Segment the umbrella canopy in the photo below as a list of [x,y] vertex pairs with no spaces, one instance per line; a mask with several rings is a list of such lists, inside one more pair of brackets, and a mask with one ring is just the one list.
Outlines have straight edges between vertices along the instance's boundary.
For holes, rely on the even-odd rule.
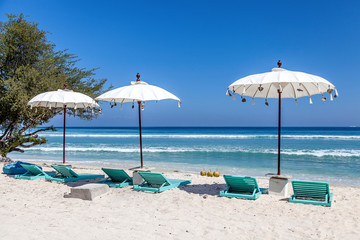
[[136,102],[138,103],[139,124],[140,144],[140,148],[141,168],[143,168],[142,143],[141,124],[141,113],[140,109],[145,109],[143,104],[147,101],[155,101],[169,99],[178,100],[178,105],[180,108],[180,99],[173,94],[159,87],[151,85],[145,82],[140,80],[140,75],[138,72],[136,76],[137,77],[137,81],[132,81],[129,86],[122,87],[106,92],[99,96],[94,99],[100,101],[104,101],[117,103]]
[[322,98],[323,102],[327,99],[323,94],[326,93],[330,94],[330,100],[333,101],[333,93],[335,98],[339,95],[334,85],[325,79],[321,77],[301,72],[291,71],[281,68],[282,63],[279,59],[278,68],[273,68],[271,72],[251,75],[237,80],[228,87],[227,94],[235,98],[234,94],[236,93],[241,94],[242,102],[246,102],[245,96],[253,98],[253,105],[254,103],[254,98],[265,98],[265,104],[268,105],[267,98],[275,98],[279,99],[278,139],[278,175],[281,175],[280,166],[280,154],[281,120],[281,98],[293,98],[297,103],[297,99],[301,97],[309,97],[310,104],[312,104],[311,95],[322,94]]
[[120,103],[131,102],[138,102],[155,101],[169,99],[177,100],[180,104],[180,99],[173,94],[159,87],[153,85],[149,85],[148,83],[138,80],[140,81],[131,81],[131,85],[111,90],[95,98],[99,101],[116,102]]
[[278,62],[279,68],[273,68],[271,72],[251,75],[240,79],[231,84],[227,89],[234,93],[238,93],[242,96],[248,96],[254,98],[279,98],[278,90],[281,90],[281,98],[293,98],[295,99],[306,96],[311,98],[312,95],[321,94],[326,92],[330,94],[330,99],[332,100],[331,92],[335,92],[334,98],[338,96],[335,86],[325,79],[321,77],[301,72],[291,71],[281,68],[281,62]]
[[85,108],[100,107],[95,101],[95,100],[88,96],[84,94],[67,89],[67,84],[64,84],[64,90],[59,89],[56,91],[51,91],[43,93],[37,95],[28,102],[32,109],[34,107],[38,107],[59,108],[64,108],[64,118],[63,141],[63,163],[65,163],[65,138],[66,116],[66,108],[73,108],[75,109],[80,108]]
[[61,107],[72,108],[76,109],[79,108],[96,107],[100,107],[95,100],[88,96],[84,94],[70,90],[66,89],[63,90],[59,89],[56,91],[51,91],[40,94],[31,99],[28,103],[31,107],[42,107],[57,108]]

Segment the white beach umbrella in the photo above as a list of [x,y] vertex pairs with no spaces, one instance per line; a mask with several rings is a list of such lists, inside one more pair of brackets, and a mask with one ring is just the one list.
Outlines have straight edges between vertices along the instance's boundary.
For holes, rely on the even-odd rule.
[[140,74],[136,74],[137,80],[131,82],[131,85],[114,89],[104,93],[94,99],[101,101],[114,102],[114,104],[118,103],[123,104],[121,103],[132,102],[132,103],[137,102],[138,104],[139,124],[140,144],[140,148],[141,168],[143,168],[142,144],[141,121],[141,113],[140,109],[144,110],[144,103],[147,101],[155,101],[169,99],[178,100],[178,105],[180,108],[180,99],[173,94],[159,87],[151,85],[145,82],[140,80]]
[[56,91],[51,91],[43,93],[37,95],[28,102],[32,109],[34,107],[46,107],[50,109],[53,108],[63,108],[64,112],[64,119],[63,140],[63,163],[65,163],[65,138],[66,116],[66,109],[69,108],[77,109],[78,108],[87,108],[100,107],[95,101],[95,100],[88,96],[84,94],[67,89],[67,84],[64,84],[64,90],[59,89]]
[[338,97],[338,92],[333,84],[321,77],[301,72],[291,71],[281,68],[282,63],[279,59],[278,68],[273,68],[271,72],[251,75],[237,80],[228,87],[227,94],[235,98],[234,94],[236,93],[241,94],[242,102],[246,102],[244,96],[251,97],[254,105],[254,98],[265,98],[265,104],[268,105],[267,98],[274,98],[279,99],[278,139],[278,175],[280,175],[280,154],[281,120],[281,98],[294,98],[297,104],[297,99],[301,97],[309,97],[310,104],[312,104],[311,95],[322,94],[322,98],[323,102],[327,99],[323,94],[326,93],[330,94],[330,99],[332,102],[333,98],[332,94],[334,91],[334,98]]

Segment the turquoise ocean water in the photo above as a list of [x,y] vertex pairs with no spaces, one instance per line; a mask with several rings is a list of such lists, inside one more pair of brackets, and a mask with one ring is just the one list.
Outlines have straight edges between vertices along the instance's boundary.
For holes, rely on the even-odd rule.
[[[150,166],[183,170],[197,173],[201,170],[218,170],[225,174],[244,175],[262,177],[268,173],[275,173],[277,169],[277,128],[245,127],[214,127],[210,128],[182,127],[150,128],[146,126],[143,130],[143,153],[145,166]],[[308,179],[340,184],[348,184],[360,186],[360,128],[282,128],[282,173],[289,175],[296,179]],[[78,163],[102,166],[112,165],[117,166],[139,166],[139,143],[138,128],[74,128],[68,127],[66,131],[66,155],[68,163]],[[23,153],[10,153],[9,157],[20,160],[32,160],[48,162],[62,161],[62,127],[56,132],[48,132],[40,134],[48,138],[48,143],[28,149]]]

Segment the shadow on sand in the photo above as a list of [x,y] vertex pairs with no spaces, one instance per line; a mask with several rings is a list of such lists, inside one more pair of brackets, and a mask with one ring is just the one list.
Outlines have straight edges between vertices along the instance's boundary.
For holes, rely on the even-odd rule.
[[102,180],[102,178],[99,178],[95,179],[90,179],[78,180],[78,181],[63,183],[66,185],[70,187],[74,187],[81,186],[87,184],[96,183],[101,180]]
[[193,193],[201,195],[206,195],[219,196],[219,192],[226,189],[226,184],[219,184],[216,183],[212,184],[193,184],[182,186],[181,185],[180,189],[189,193]]

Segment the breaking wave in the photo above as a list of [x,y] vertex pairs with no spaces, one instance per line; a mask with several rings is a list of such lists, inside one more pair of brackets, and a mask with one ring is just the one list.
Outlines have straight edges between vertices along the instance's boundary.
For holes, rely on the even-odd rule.
[[[149,148],[143,148],[143,152],[154,153],[189,153],[193,152],[204,153],[238,153],[261,154],[277,154],[277,149],[252,149],[232,148],[228,148],[206,147],[208,148],[200,147],[151,147]],[[327,150],[309,150],[301,149],[303,150],[293,149],[283,149],[280,154],[299,156],[309,156],[322,157],[326,156],[335,157],[360,157],[360,150],[337,149]],[[132,153],[139,152],[139,148],[105,147],[67,147],[66,150],[68,152],[107,152],[128,153]],[[32,147],[26,151],[62,152],[62,147]]]

